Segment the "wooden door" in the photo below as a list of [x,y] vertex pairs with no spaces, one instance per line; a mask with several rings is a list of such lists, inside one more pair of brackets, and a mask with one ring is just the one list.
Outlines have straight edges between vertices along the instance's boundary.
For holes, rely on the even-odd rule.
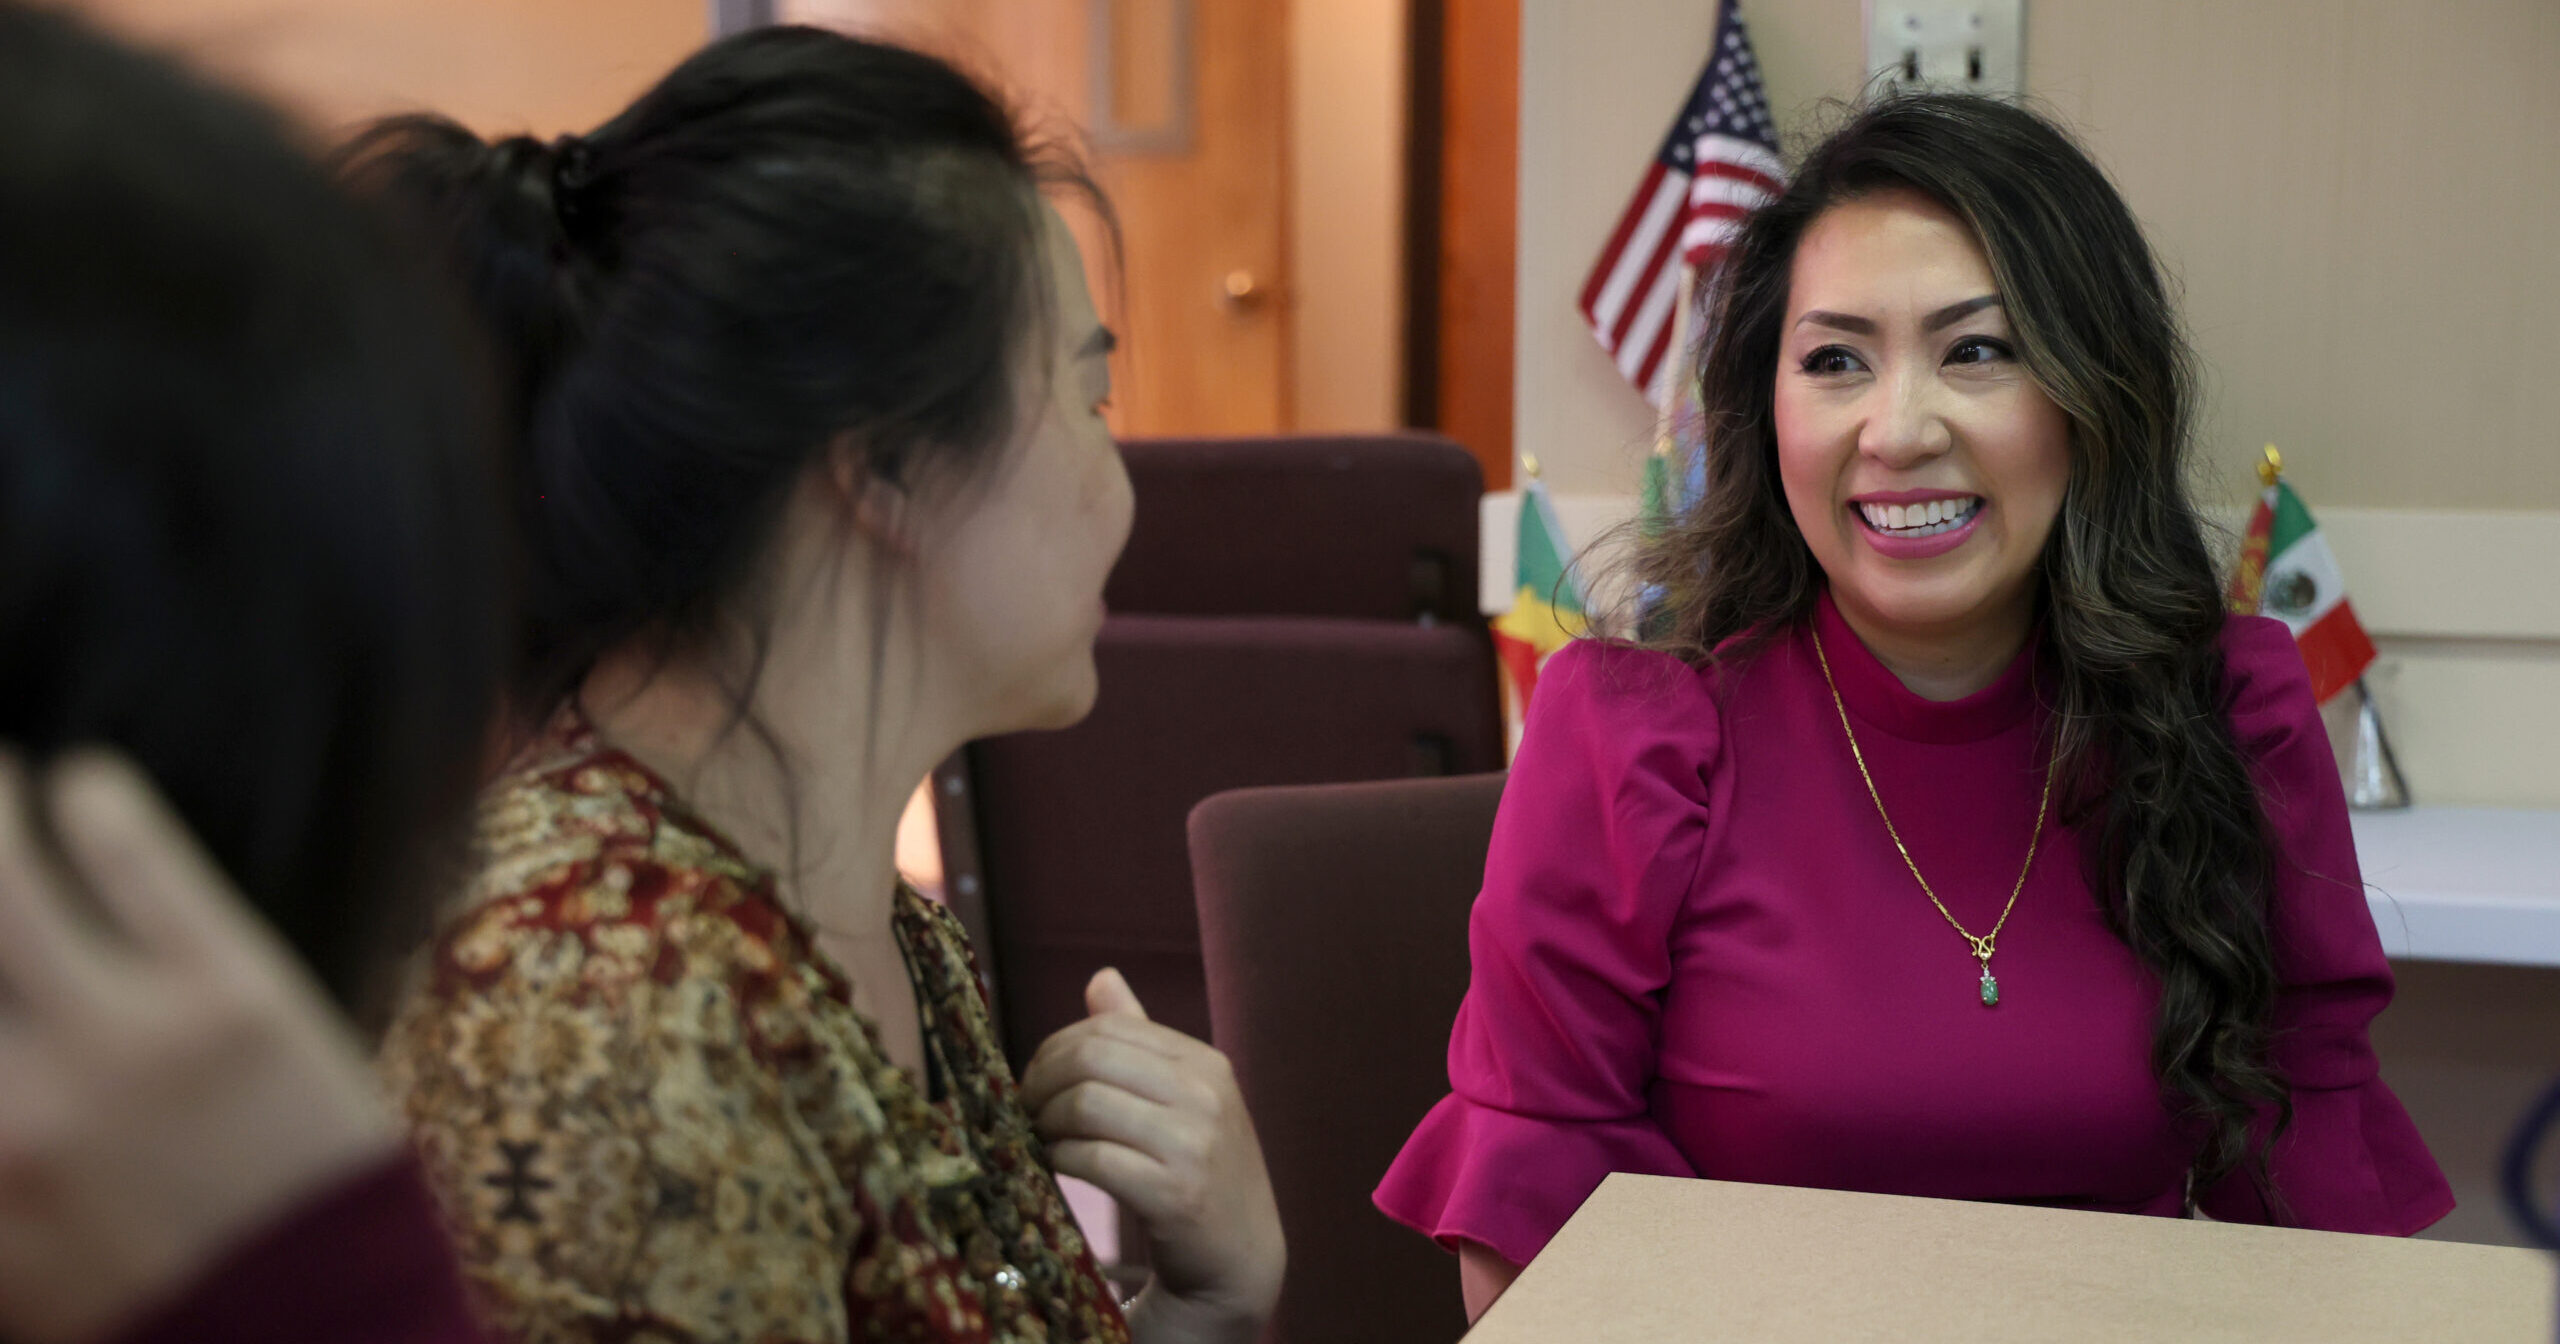
[[1006,91],[1037,125],[1087,137],[1087,156],[1117,215],[1124,243],[1115,256],[1097,219],[1070,208],[1100,305],[1122,336],[1126,355],[1116,369],[1112,426],[1121,436],[1272,433],[1288,427],[1290,402],[1285,144],[1288,34],[1285,0],[783,0],[777,17],[891,37],[946,55]]
[[1435,338],[1430,369],[1433,424],[1478,455],[1489,489],[1505,489],[1512,482],[1520,0],[1434,0],[1420,11],[1423,33],[1439,37],[1426,65],[1439,81],[1436,188]]

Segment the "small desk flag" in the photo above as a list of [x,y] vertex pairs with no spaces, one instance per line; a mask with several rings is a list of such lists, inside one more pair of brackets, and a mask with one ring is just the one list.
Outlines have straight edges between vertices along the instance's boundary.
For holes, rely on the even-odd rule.
[[1515,565],[1515,592],[1513,608],[1492,622],[1497,654],[1511,677],[1519,712],[1524,718],[1543,660],[1588,629],[1586,602],[1579,575],[1572,570],[1561,524],[1546,484],[1533,473],[1522,491]]
[[2233,610],[2279,618],[2292,630],[2310,673],[2315,697],[2324,703],[2356,682],[2376,658],[2376,650],[2347,600],[2342,574],[2311,513],[2281,476],[2281,459],[2271,444],[2259,469],[2264,490],[2244,537],[2240,560],[2233,577],[2231,594]]

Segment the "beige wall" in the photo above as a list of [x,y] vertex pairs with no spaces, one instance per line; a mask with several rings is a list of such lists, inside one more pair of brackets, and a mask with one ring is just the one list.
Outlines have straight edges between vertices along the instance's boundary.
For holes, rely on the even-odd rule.
[[553,134],[589,128],[619,108],[706,38],[709,12],[705,0],[76,0],[69,6],[129,35],[177,50],[200,67],[256,89],[289,106],[324,132],[388,111],[443,111],[482,131]]
[[[2296,484],[2318,505],[2560,510],[2560,421],[2539,402],[2560,345],[2560,78],[2560,5],[2548,0],[2460,0],[2424,6],[2375,0],[2034,0],[2028,7],[2027,90],[2079,132],[2114,176],[2186,290],[2188,319],[2212,377],[2202,441],[2235,492],[2260,442],[2284,444]],[[1524,0],[1519,432],[1564,489],[1623,490],[1650,430],[1644,406],[1617,382],[1572,311],[1572,298],[1654,142],[1695,76],[1715,6],[1696,0]],[[1854,94],[1864,73],[1860,0],[1762,0],[1745,8],[1776,106],[1793,132],[1819,99]]]

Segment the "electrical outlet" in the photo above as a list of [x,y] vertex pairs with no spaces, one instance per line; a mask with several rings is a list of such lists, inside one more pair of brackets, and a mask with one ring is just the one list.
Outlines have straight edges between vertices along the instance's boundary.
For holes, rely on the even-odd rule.
[[2012,95],[2023,91],[2023,46],[2024,0],[1866,0],[1869,86],[1878,88],[1920,86],[1996,95]]

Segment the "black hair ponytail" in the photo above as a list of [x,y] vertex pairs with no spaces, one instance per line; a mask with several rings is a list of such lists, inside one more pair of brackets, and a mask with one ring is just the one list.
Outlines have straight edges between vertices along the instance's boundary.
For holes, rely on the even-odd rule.
[[1043,187],[1069,183],[1100,199],[1069,157],[1025,143],[1002,104],[948,64],[915,52],[812,28],[778,27],[729,38],[692,56],[620,115],[584,136],[546,143],[519,136],[490,143],[439,117],[400,117],[368,129],[341,156],[344,174],[403,214],[468,289],[504,361],[522,438],[518,502],[532,575],[516,692],[520,711],[541,716],[570,694],[601,653],[643,636],[667,653],[727,637],[769,541],[791,491],[830,443],[853,443],[874,476],[907,487],[976,475],[1011,441],[1018,371],[1043,308]]
[[519,424],[531,416],[535,399],[574,354],[584,333],[587,301],[597,280],[568,224],[573,215],[592,224],[593,209],[582,209],[588,153],[582,141],[570,136],[548,144],[521,134],[489,143],[459,123],[436,115],[416,114],[376,122],[340,150],[340,173],[359,189],[387,204],[431,249],[454,265],[495,346],[500,376]]

